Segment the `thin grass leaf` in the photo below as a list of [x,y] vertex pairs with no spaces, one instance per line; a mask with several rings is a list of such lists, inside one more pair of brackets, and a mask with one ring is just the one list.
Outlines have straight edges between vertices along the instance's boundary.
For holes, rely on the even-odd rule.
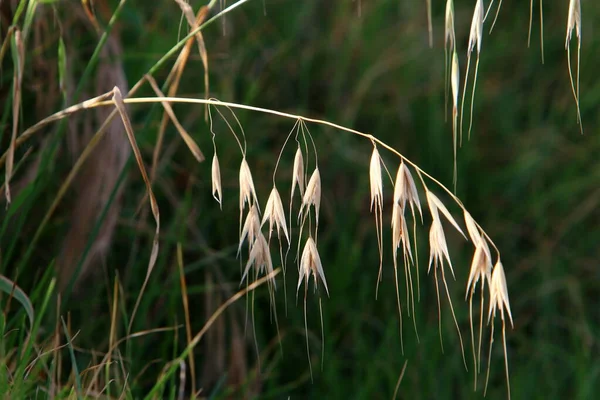
[[149,197],[151,209],[155,220],[156,225],[150,257],[145,278],[137,298],[131,317],[128,329],[130,333],[135,316],[145,289],[157,259],[159,247],[160,218],[160,214],[157,202],[152,189],[136,139],[121,93],[118,87],[113,88],[113,101],[120,115],[137,163],[141,174],[145,184],[147,193]]
[[10,296],[15,298],[23,307],[28,317],[30,324],[30,329],[32,329],[34,322],[35,318],[35,314],[32,303],[29,298],[23,290],[14,282],[9,279],[3,275],[0,275],[0,290]]
[[5,194],[8,206],[11,202],[10,179],[11,180],[14,163],[14,156],[16,148],[16,141],[17,137],[21,103],[23,74],[24,70],[25,56],[25,50],[22,35],[20,30],[16,29],[12,41],[12,52],[14,68],[13,81],[13,110],[12,131],[5,168]]
[[[169,102],[163,100],[161,103],[172,121],[178,132],[187,146],[198,162],[201,162],[205,160],[205,157],[200,149],[194,140],[180,123],[173,110]],[[158,86],[154,78],[150,75],[146,75],[146,78],[154,91],[159,98],[164,98],[164,95]]]

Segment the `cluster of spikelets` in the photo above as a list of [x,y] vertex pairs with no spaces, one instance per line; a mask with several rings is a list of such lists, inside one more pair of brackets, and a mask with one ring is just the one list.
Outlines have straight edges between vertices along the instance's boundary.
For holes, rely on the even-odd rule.
[[[445,60],[446,104],[450,90],[452,99],[452,120],[454,167],[454,182],[456,186],[457,176],[457,142],[459,137],[462,145],[462,134],[465,99],[467,95],[467,89],[472,52],[477,48],[477,57],[472,86],[468,135],[470,139],[473,123],[473,110],[479,63],[483,37],[483,26],[494,4],[492,0],[484,13],[483,0],[476,0],[471,24],[467,52],[467,64],[465,74],[465,79],[462,94],[460,117],[460,127],[458,120],[459,85],[460,80],[459,61],[456,44],[454,5],[454,0],[446,0],[445,19]],[[579,89],[580,50],[581,46],[581,0],[569,0],[565,48],[567,55],[569,77],[577,111],[577,121],[580,126],[581,133],[583,133],[579,100],[580,96]],[[577,59],[576,78],[573,77],[571,64],[570,43],[574,30],[577,38]],[[542,61],[543,63],[543,4],[540,0],[540,32]],[[530,41],[533,15],[533,0],[530,0],[530,19],[528,45]],[[490,34],[496,23],[502,4],[500,0],[490,30]]]
[[[401,252],[406,286],[406,307],[408,316],[414,315],[415,297],[420,298],[417,246],[417,223],[424,223],[424,210],[429,210],[431,221],[429,228],[429,259],[427,273],[433,275],[436,289],[441,341],[441,308],[440,289],[445,292],[456,327],[465,361],[464,349],[447,282],[447,270],[455,278],[443,223],[444,219],[466,239],[464,232],[442,200],[429,188],[428,183],[447,193],[451,199],[462,211],[467,233],[475,249],[466,286],[466,297],[469,301],[473,358],[476,381],[481,362],[481,348],[484,312],[484,304],[488,304],[487,321],[491,327],[490,356],[493,340],[493,322],[499,314],[502,324],[506,372],[508,377],[505,332],[507,323],[513,324],[504,271],[497,248],[452,192],[392,148],[374,137],[344,128],[371,140],[373,147],[369,167],[371,210],[374,214],[379,252],[379,270],[377,280],[377,292],[382,278],[384,255],[384,189],[382,168],[386,170],[393,187],[393,200],[391,212],[391,242],[401,339],[402,343],[402,307],[398,279],[398,252]],[[298,269],[297,297],[301,286],[305,282],[304,305],[306,329],[306,301],[309,281],[312,276],[316,290],[320,282],[329,296],[325,274],[317,247],[317,239],[322,185],[317,159],[317,149],[313,142],[315,165],[310,176],[303,159],[309,156],[307,136],[313,141],[304,119],[300,116],[282,147],[273,175],[273,187],[262,212],[244,147],[240,145],[242,156],[239,172],[239,208],[240,218],[238,254],[247,246],[248,255],[242,270],[241,283],[272,273],[274,264],[271,252],[271,240],[276,232],[279,248],[279,254],[285,275],[287,254],[292,245],[292,216],[294,195],[298,192],[300,199],[296,220],[299,228],[296,258]],[[288,217],[275,179],[278,165],[287,144],[293,136],[297,144],[292,171]],[[216,147],[212,163],[212,192],[215,199],[222,204],[222,191],[220,167]],[[394,181],[378,149],[380,146],[397,156],[400,161]],[[480,314],[477,352],[475,342],[473,310],[473,300],[479,282]],[[268,284],[273,314],[276,283],[273,277]],[[298,138],[304,138],[304,149]],[[497,252],[493,258],[490,246]],[[263,232],[265,225],[269,230]]]
[[[411,243],[406,211],[408,207],[413,221],[413,234],[416,235],[417,220],[423,221],[423,212],[416,183],[411,172],[411,167],[416,172],[424,192],[431,219],[429,231],[429,260],[427,274],[431,274],[432,268],[436,288],[441,341],[441,320],[440,283],[443,285],[462,347],[462,339],[454,312],[446,277],[446,265],[454,278],[454,272],[442,220],[442,216],[465,238],[464,233],[457,222],[441,200],[428,187],[424,178],[427,177],[442,189],[446,191],[461,209],[469,237],[475,249],[466,286],[466,297],[469,301],[473,358],[475,373],[475,387],[481,359],[481,344],[486,287],[487,283],[488,322],[491,326],[490,353],[493,341],[493,322],[499,313],[502,324],[506,372],[508,385],[508,369],[505,333],[507,320],[513,325],[504,270],[500,259],[500,255],[492,241],[476,222],[456,197],[444,187],[402,156],[396,153],[401,158],[395,178],[391,221],[393,260],[401,334],[402,336],[402,319],[401,304],[398,288],[398,269],[397,252],[401,249],[404,267],[406,286],[408,315],[414,311],[414,298],[413,277],[411,266],[418,268],[418,262],[413,255],[412,246],[416,254],[416,236]],[[387,169],[378,151],[377,143],[373,140],[373,150],[370,163],[370,184],[371,208],[375,215],[375,219],[380,258],[379,283],[383,261],[383,194],[382,165]],[[480,281],[480,314],[478,351],[475,350],[475,338],[473,324],[473,296]],[[490,245],[496,250],[496,259],[494,265]]]

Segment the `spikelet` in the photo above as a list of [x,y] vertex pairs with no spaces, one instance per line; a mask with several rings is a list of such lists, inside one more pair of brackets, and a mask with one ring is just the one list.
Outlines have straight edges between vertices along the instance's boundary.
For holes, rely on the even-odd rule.
[[[256,270],[256,275],[263,273],[268,274],[273,272],[273,266],[268,244],[263,234],[259,233],[254,244],[252,245],[248,260],[240,284],[243,283],[247,276],[249,271],[253,265]],[[273,277],[272,283],[275,285],[275,281]]]
[[301,196],[304,196],[304,188],[305,190],[304,181],[304,165],[302,152],[299,145],[295,155],[292,174],[292,180],[291,195],[290,199],[292,199],[294,195],[296,185],[298,186]]
[[212,181],[212,194],[215,199],[219,204],[222,210],[222,189],[221,180],[220,167],[218,159],[216,152],[215,152],[212,163],[211,175]]
[[320,174],[318,166],[314,171],[309,181],[304,194],[301,208],[299,214],[299,216],[301,219],[304,209],[308,214],[308,210],[311,205],[313,205],[315,209],[316,218],[316,222],[318,225],[321,196],[321,181]]
[[427,190],[426,195],[428,203],[429,208],[433,219],[439,219],[439,214],[438,210],[442,211],[442,212],[447,219],[463,237],[467,238],[466,237],[455,220],[445,206],[431,191]]
[[438,279],[438,269],[441,273],[441,279],[443,283],[460,343],[464,364],[466,368],[466,361],[462,337],[455,314],[447,283],[445,276],[444,261],[446,261],[454,278],[454,273],[444,232],[439,215],[440,210],[445,216],[462,235],[462,232],[458,225],[441,201],[431,192],[427,190],[426,193],[428,204],[432,217],[432,222],[429,235],[430,249],[430,254],[428,272],[429,273],[433,264],[434,268],[434,278],[435,282],[438,307],[439,329],[440,341],[442,340],[441,329],[441,308]]
[[402,208],[398,203],[394,203],[392,213],[392,232],[393,246],[394,260],[397,256],[397,249],[402,246],[404,260],[407,261],[413,262],[412,254],[410,244],[410,240],[406,222]]
[[318,278],[322,281],[328,296],[329,296],[328,288],[319,254],[314,241],[312,237],[309,237],[304,247],[300,261],[299,270],[299,279],[297,287],[297,293],[303,281],[308,285],[311,273],[313,275],[315,287],[318,285]]
[[473,15],[468,46],[468,52],[469,56],[477,45],[477,53],[479,54],[481,49],[483,25],[484,15],[483,4],[482,0],[477,0]]
[[[583,127],[581,117],[580,106],[579,101],[580,97],[579,84],[580,65],[581,35],[581,5],[580,0],[570,0],[568,16],[566,37],[565,44],[565,48],[567,51],[568,67],[571,86],[577,109],[577,121],[580,125],[580,130],[583,135]],[[571,64],[570,47],[569,43],[572,37],[573,30],[576,32],[578,48],[577,49],[577,62],[576,77],[574,80]]]
[[383,194],[382,174],[380,156],[376,146],[374,146],[370,162],[369,177],[370,177],[371,211],[373,210],[373,206],[375,205],[375,210],[382,208]]
[[[492,316],[495,320],[497,310],[499,310],[502,323],[502,337],[504,354],[505,368],[505,374],[507,382],[508,398],[510,399],[510,384],[508,364],[507,346],[506,341],[506,326],[505,311],[510,321],[511,327],[514,327],[509,301],[505,275],[502,262],[498,259],[493,269],[490,287],[490,303],[488,317],[488,324]],[[494,334],[494,324],[492,323],[491,328],[489,355],[491,356]],[[487,386],[489,375],[490,365],[488,360],[488,368],[484,395],[487,390]]]
[[468,233],[474,246],[477,247],[482,238],[479,232],[479,229],[475,221],[470,214],[464,209],[464,218]]
[[430,249],[430,254],[428,272],[429,273],[433,264],[435,268],[439,267],[443,269],[444,259],[445,259],[454,277],[454,273],[443,228],[439,217],[434,217],[430,229],[429,237]]
[[498,259],[493,269],[490,287],[490,304],[488,316],[488,321],[491,317],[495,317],[498,310],[500,311],[502,321],[505,321],[504,314],[505,310],[512,326],[514,327],[510,306],[504,270],[501,261]]
[[246,160],[245,157],[242,160],[240,168],[239,177],[240,195],[239,202],[240,214],[242,213],[245,207],[246,203],[251,204],[251,200],[253,199],[258,208],[258,202],[252,175]]
[[455,49],[454,49],[452,57],[451,76],[451,85],[453,104],[452,112],[453,122],[453,139],[454,161],[454,171],[453,176],[455,188],[456,190],[457,176],[457,140],[458,142],[457,133],[458,104],[459,82],[459,66],[457,53]]
[[455,44],[455,39],[454,16],[454,7],[453,0],[447,0],[446,4],[445,15],[445,45],[451,52],[454,48]]
[[567,26],[565,46],[565,51],[568,47],[568,44],[572,37],[573,30],[575,30],[577,38],[580,40],[581,38],[581,7],[580,0],[570,0],[569,5],[568,17]]
[[279,240],[281,241],[280,233],[282,229],[289,245],[290,241],[286,224],[285,215],[281,198],[277,189],[273,187],[267,202],[261,224],[261,228],[269,220],[269,241],[270,241],[274,224],[276,227]]
[[370,208],[372,213],[374,210],[379,257],[379,269],[376,288],[376,299],[378,294],[378,287],[382,277],[383,253],[383,226],[382,222],[383,216],[383,189],[381,165],[382,160],[375,144],[374,143],[369,170],[370,185],[371,203]]
[[394,202],[400,205],[402,211],[404,211],[406,203],[409,203],[413,217],[415,216],[414,208],[417,208],[422,220],[422,212],[419,198],[415,183],[409,169],[402,160],[397,172],[394,191]]
[[243,228],[240,235],[237,255],[239,256],[244,241],[246,238],[250,249],[252,248],[256,239],[260,233],[260,221],[257,206],[253,204],[249,212],[246,217]]

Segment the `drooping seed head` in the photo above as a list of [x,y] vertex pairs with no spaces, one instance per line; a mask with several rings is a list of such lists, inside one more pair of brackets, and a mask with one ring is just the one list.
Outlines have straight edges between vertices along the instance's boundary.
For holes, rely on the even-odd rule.
[[467,298],[469,294],[474,291],[479,280],[481,279],[482,283],[482,290],[484,290],[486,281],[491,284],[491,273],[492,267],[491,256],[487,242],[484,238],[477,242],[469,273],[465,298]]
[[258,208],[258,202],[253,181],[252,175],[245,157],[244,157],[241,164],[240,169],[239,175],[240,197],[239,202],[240,214],[244,210],[246,203],[251,204],[251,200],[253,199]]
[[318,285],[318,279],[321,279],[329,297],[329,294],[327,284],[322,266],[321,260],[315,243],[312,237],[309,237],[304,247],[300,261],[299,270],[299,279],[297,287],[297,293],[303,281],[308,285],[311,273],[313,275],[315,287]]
[[400,205],[402,211],[404,211],[406,202],[409,202],[413,216],[415,215],[414,210],[415,206],[417,208],[422,220],[422,212],[416,186],[409,169],[402,161],[396,175],[394,194],[394,202]]
[[[245,280],[252,265],[256,270],[257,275],[263,273],[268,274],[273,272],[273,266],[268,244],[263,234],[260,232],[250,252],[248,260],[242,277],[241,282]],[[273,285],[275,281],[273,277]]]
[[581,5],[580,0],[570,0],[569,5],[567,28],[565,47],[566,50],[568,48],[568,44],[571,39],[573,30],[575,30],[578,39],[581,40]]
[[499,310],[503,321],[504,321],[504,310],[507,313],[510,320],[511,326],[514,326],[510,307],[505,275],[501,261],[498,259],[493,269],[490,287],[490,304],[488,318],[488,322],[491,317],[495,317],[497,311]]
[[256,205],[252,205],[248,214],[246,217],[242,231],[241,231],[238,248],[238,256],[240,252],[245,239],[247,239],[248,244],[251,249],[254,245],[255,241],[260,233],[260,222],[258,210]]
[[376,146],[374,146],[370,162],[370,168],[369,173],[370,181],[371,203],[371,211],[375,203],[381,208],[383,201],[383,188],[382,179],[381,162],[379,153]]
[[215,152],[212,163],[211,175],[212,181],[212,192],[213,196],[218,203],[222,210],[222,191],[221,180],[220,167],[218,159],[216,152]]
[[484,15],[483,4],[482,0],[477,0],[473,15],[468,46],[468,54],[470,55],[476,46],[479,55],[481,49],[483,25]]
[[304,167],[302,151],[301,150],[299,145],[295,154],[292,175],[291,199],[293,199],[294,194],[296,185],[298,185],[301,196],[304,196]]
[[454,9],[453,0],[447,0],[446,4],[445,17],[445,45],[451,49],[453,49],[455,44],[455,39],[454,16]]
[[312,204],[315,209],[316,219],[317,225],[318,223],[320,206],[321,198],[321,182],[320,173],[318,168],[316,168],[313,173],[309,181],[304,194],[299,216],[301,216],[305,208],[307,213],[309,208]]
[[267,202],[261,224],[261,228],[269,220],[269,240],[270,240],[274,225],[276,226],[278,238],[281,241],[280,233],[282,229],[289,245],[290,241],[286,224],[285,215],[281,198],[276,187],[273,187]]

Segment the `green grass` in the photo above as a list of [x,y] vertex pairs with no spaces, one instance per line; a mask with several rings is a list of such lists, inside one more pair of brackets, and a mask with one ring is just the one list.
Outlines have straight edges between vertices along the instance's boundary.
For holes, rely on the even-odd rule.
[[[90,179],[83,166],[60,198],[61,188],[88,140],[103,124],[94,110],[83,111],[43,128],[16,150],[11,205],[0,207],[0,331],[0,393],[15,398],[120,398],[179,398],[181,359],[185,366],[185,395],[190,397],[192,384],[177,246],[181,245],[192,338],[200,333],[214,311],[239,290],[240,262],[237,258],[239,148],[221,121],[214,126],[223,182],[223,212],[210,194],[212,140],[202,105],[173,104],[174,112],[208,159],[198,164],[169,121],[153,187],[161,212],[160,252],[127,338],[132,312],[146,273],[155,229],[139,170],[131,156],[121,167],[99,162],[97,169],[111,169],[116,182],[103,188],[98,212],[89,222],[78,257],[67,273],[60,262],[74,207],[82,200],[81,186]],[[594,73],[600,41],[592,32],[600,12],[584,1],[580,108],[586,135],[580,135],[568,74],[564,41],[568,3],[544,9],[544,65],[536,34],[527,49],[529,5],[504,2],[493,34],[484,31],[471,139],[458,149],[458,197],[499,247],[506,273],[515,328],[507,331],[512,399],[592,399],[600,387],[599,247],[600,231],[599,84]],[[307,323],[313,374],[311,379],[306,352],[302,294],[295,303],[296,275],[292,252],[288,257],[286,316],[281,277],[276,278],[279,335],[269,314],[269,296],[266,286],[256,288],[254,330],[245,296],[227,307],[192,350],[200,397],[319,398],[390,399],[406,361],[398,398],[483,398],[484,372],[474,393],[472,367],[466,372],[447,305],[443,304],[444,354],[439,344],[437,305],[432,277],[426,275],[428,222],[418,231],[421,301],[416,304],[417,341],[411,321],[404,312],[404,355],[400,346],[389,233],[385,236],[384,279],[374,300],[379,258],[373,217],[369,212],[368,167],[372,146],[368,141],[323,126],[308,125],[318,147],[323,190],[318,245],[331,297],[323,296],[324,356],[322,360],[318,296],[308,290]],[[218,99],[327,120],[371,134],[391,145],[447,186],[452,187],[452,125],[444,120],[443,2],[432,2],[434,46],[429,48],[425,2],[391,0],[363,1],[359,17],[357,2],[266,0],[246,2],[202,28],[209,58],[211,95]],[[26,33],[26,57],[19,134],[40,120],[70,105],[100,94],[96,79],[102,66],[118,70],[120,61],[130,89],[149,70],[162,86],[188,32],[175,1],[94,1],[100,35],[72,11],[80,3],[21,1],[16,27]],[[271,178],[278,154],[294,121],[236,109],[248,142],[247,156],[262,207],[273,185]],[[472,254],[471,245],[447,233],[457,280],[449,282],[469,361],[468,305],[462,302]],[[135,104],[128,107],[139,148],[149,169],[162,115],[160,104]],[[12,131],[13,54],[8,50],[0,63],[0,146],[6,152]],[[203,99],[203,67],[195,43],[177,95]],[[498,323],[487,398],[507,398]],[[455,2],[460,71],[463,75],[473,3]],[[120,207],[108,251],[87,265],[113,205]],[[294,145],[284,152],[276,181],[285,205],[288,200]],[[123,50],[116,60],[101,60],[107,31],[115,35]],[[11,22],[3,2],[0,30],[2,43]],[[397,160],[381,152],[394,175]],[[155,96],[146,85],[135,96]],[[384,181],[387,203],[391,203],[391,185]],[[106,364],[106,351],[121,339]],[[71,153],[73,136],[83,143]],[[196,12],[202,2],[189,2]]]

